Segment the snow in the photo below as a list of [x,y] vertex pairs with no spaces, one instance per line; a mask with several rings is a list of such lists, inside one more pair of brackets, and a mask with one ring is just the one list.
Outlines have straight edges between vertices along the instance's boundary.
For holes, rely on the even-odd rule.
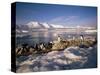
[[[29,28],[40,28],[41,26],[39,23],[39,22],[32,21],[26,24],[26,26],[27,24]],[[46,28],[50,28],[51,25],[53,28],[63,28],[65,27],[61,25],[51,24],[50,25],[46,23],[40,23]]]
[[92,30],[94,29],[91,30],[87,30],[84,32],[89,33],[93,33],[98,31],[96,30]]
[[[95,58],[92,58],[96,56],[95,55],[93,56],[92,57],[90,56],[94,54],[90,54],[92,53],[90,52],[95,53],[96,49],[96,47],[83,48],[75,47],[69,47],[62,51],[53,51],[46,54],[38,55],[38,54],[26,56],[24,56],[17,58],[17,63],[16,65],[20,67],[17,69],[17,72],[27,72],[25,71],[29,72],[44,71],[60,70],[72,69],[76,69],[88,67],[88,69],[91,65],[91,61],[92,62],[95,60],[90,60],[89,61],[90,57],[93,59]],[[85,64],[89,63],[88,64],[88,65]],[[22,59],[24,60],[21,60]],[[96,67],[96,64],[95,65]]]
[[20,30],[16,29],[16,32],[19,33],[20,33]]
[[22,30],[23,33],[28,33],[28,31],[26,30]]
[[42,23],[42,25],[46,28],[50,28],[50,26],[46,23]]
[[64,26],[60,25],[51,24],[52,27],[55,28],[66,28]]
[[29,28],[40,28],[41,27],[38,22],[32,21],[28,23],[27,24]]

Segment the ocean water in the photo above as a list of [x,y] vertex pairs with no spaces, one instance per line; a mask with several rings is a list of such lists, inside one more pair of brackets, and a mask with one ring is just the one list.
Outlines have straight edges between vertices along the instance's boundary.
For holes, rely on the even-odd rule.
[[30,45],[32,45],[42,43],[46,43],[57,40],[58,35],[59,36],[64,40],[73,39],[73,37],[77,39],[78,38],[80,38],[80,35],[83,35],[84,37],[95,38],[97,37],[96,33],[89,33],[91,34],[83,33],[75,33],[61,32],[47,32],[43,31],[41,32],[37,31],[39,32],[35,32],[24,34],[23,33],[19,35],[20,34],[17,35],[16,40],[16,44],[17,46],[22,44],[26,43]]

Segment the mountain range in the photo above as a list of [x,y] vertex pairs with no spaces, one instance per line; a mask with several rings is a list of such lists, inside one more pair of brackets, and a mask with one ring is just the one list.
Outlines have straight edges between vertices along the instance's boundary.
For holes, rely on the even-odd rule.
[[49,24],[45,22],[46,23],[42,23],[34,21],[30,21],[30,22],[24,25],[16,25],[16,32],[19,33],[26,33],[32,31],[37,31],[41,30],[39,31],[43,30],[41,31],[50,30],[57,30],[57,29],[61,31],[63,30],[64,31],[65,29],[65,32],[67,28],[67,31],[70,30],[77,30],[78,29],[82,31],[83,30],[90,30],[95,28],[91,27],[84,27],[76,25],[76,27],[69,27],[62,25],[53,24]]

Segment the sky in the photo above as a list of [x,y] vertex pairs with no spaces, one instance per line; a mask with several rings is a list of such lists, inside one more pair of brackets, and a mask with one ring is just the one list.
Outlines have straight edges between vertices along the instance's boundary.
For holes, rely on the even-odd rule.
[[47,4],[31,3],[21,3],[23,2],[19,3],[20,2],[16,3],[16,24],[21,25],[25,25],[30,22],[33,21],[41,22],[42,23],[46,23],[44,22],[51,24],[56,24],[66,26],[91,26],[96,27],[97,25],[97,7],[91,7],[81,6],[65,5],[61,5]]

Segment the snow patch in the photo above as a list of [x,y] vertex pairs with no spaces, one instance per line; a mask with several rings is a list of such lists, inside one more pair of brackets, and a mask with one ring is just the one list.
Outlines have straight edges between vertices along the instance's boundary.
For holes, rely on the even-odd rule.
[[[17,72],[33,71],[47,71],[56,70],[71,69],[80,68],[84,67],[85,64],[88,60],[88,56],[86,56],[86,53],[91,53],[89,52],[93,50],[93,49],[92,47],[86,48],[73,47],[69,47],[62,51],[53,51],[46,54],[40,55],[31,55],[29,56],[24,60],[20,62],[17,61],[17,65],[21,66],[17,69]],[[25,66],[23,69],[24,64]]]

